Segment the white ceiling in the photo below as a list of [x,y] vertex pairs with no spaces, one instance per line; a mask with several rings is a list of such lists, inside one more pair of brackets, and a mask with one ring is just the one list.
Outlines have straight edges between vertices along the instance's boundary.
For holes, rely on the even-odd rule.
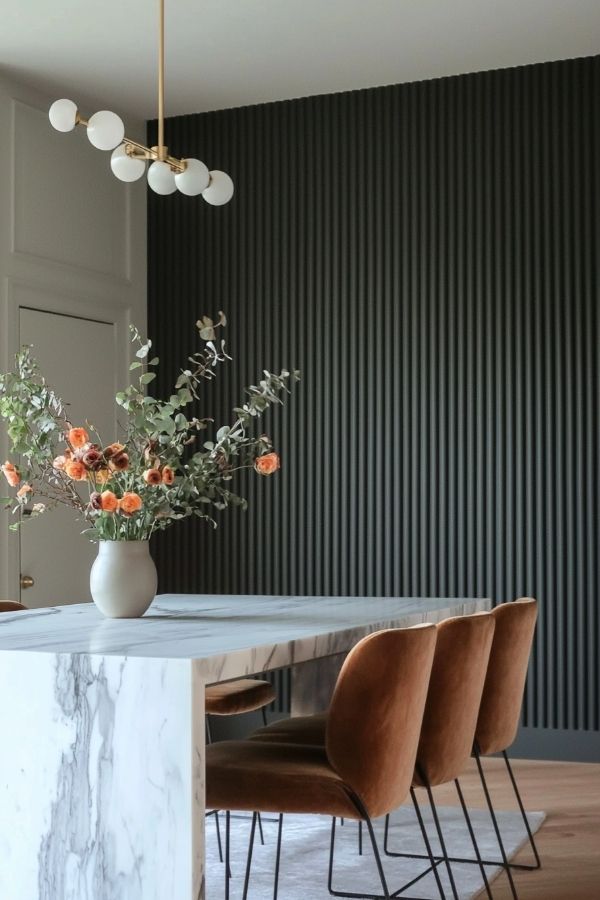
[[[366,0],[360,3],[355,0],[166,0],[167,40],[167,115],[172,115],[448,75],[600,53],[600,0]],[[116,111],[151,118],[155,116],[156,18],[157,0],[0,0],[0,70],[56,96],[66,96],[80,102],[87,99]]]

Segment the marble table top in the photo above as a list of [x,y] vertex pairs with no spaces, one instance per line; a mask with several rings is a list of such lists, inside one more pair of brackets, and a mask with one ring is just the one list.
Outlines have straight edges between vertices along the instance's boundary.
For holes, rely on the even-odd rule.
[[[489,608],[489,601],[469,599],[409,598],[318,597],[171,594],[158,596],[146,615],[139,619],[105,619],[93,604],[69,605],[2,614],[0,618],[0,651],[26,651],[40,653],[94,654],[167,659],[206,660],[271,648],[273,669],[301,659],[294,655],[294,648],[313,642],[331,642],[328,653],[342,652],[363,635],[380,628],[403,626]],[[277,648],[288,648],[285,652],[277,653]]]

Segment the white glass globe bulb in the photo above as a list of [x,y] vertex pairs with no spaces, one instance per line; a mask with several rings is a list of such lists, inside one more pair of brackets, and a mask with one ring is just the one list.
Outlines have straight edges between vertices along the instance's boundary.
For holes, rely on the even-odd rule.
[[93,146],[101,150],[112,150],[120,144],[123,140],[125,131],[123,122],[120,117],[111,111],[104,110],[93,114],[89,120],[87,130],[88,137]]
[[124,182],[132,182],[141,178],[145,171],[146,167],[145,160],[131,157],[126,153],[126,144],[122,144],[114,150],[111,156],[111,168],[114,175],[120,180]]
[[148,183],[154,192],[161,195],[168,195],[173,193],[176,189],[175,176],[169,165],[163,161],[155,161],[150,166],[147,173],[147,177]]
[[49,119],[52,126],[57,130],[61,132],[67,132],[71,131],[75,128],[78,109],[75,103],[68,99],[59,99],[52,104],[49,110]]
[[206,165],[200,161],[194,158],[185,160],[186,164],[186,169],[182,172],[175,173],[175,182],[179,191],[188,196],[195,196],[202,193],[208,186],[210,181],[210,176],[209,171]]
[[210,172],[210,184],[202,193],[203,198],[210,204],[217,206],[226,204],[232,198],[234,191],[234,187],[232,179],[225,173],[219,170],[214,170]]

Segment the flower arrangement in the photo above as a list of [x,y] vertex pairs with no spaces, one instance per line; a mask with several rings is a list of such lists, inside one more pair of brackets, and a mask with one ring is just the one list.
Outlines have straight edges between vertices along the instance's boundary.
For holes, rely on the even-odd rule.
[[227,326],[223,312],[216,322],[204,315],[196,324],[204,347],[189,357],[190,367],[181,371],[169,400],[158,400],[147,392],[148,385],[155,379],[159,358],[150,358],[151,340],[144,340],[135,327],[130,328],[136,357],[130,366],[132,383],[115,398],[126,415],[121,440],[106,444],[91,423],[73,424],[67,407],[46,382],[27,346],[17,354],[15,371],[0,376],[0,416],[5,419],[12,453],[19,463],[7,461],[0,468],[15,496],[2,498],[17,520],[10,527],[14,530],[30,518],[34,518],[61,504],[73,508],[93,541],[147,541],[153,533],[189,516],[198,516],[217,526],[209,510],[246,505],[246,501],[231,490],[231,482],[238,471],[252,468],[260,475],[271,475],[280,467],[280,460],[267,435],[252,436],[250,426],[269,406],[280,404],[291,383],[299,380],[299,372],[282,371],[278,375],[266,372],[257,385],[248,386],[244,403],[234,409],[234,422],[218,429],[214,438],[198,447],[198,435],[213,423],[190,414],[203,381],[214,379],[217,367],[229,359],[224,340],[217,340],[217,332]]

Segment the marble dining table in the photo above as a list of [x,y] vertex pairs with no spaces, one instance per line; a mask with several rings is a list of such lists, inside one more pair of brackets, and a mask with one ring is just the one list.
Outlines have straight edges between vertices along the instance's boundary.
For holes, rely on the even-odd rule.
[[204,695],[207,684],[294,666],[292,709],[322,708],[342,658],[362,636],[382,628],[406,626],[489,609],[487,599],[159,595],[143,619],[104,619],[92,603],[0,614],[0,900],[204,900],[205,750]]

